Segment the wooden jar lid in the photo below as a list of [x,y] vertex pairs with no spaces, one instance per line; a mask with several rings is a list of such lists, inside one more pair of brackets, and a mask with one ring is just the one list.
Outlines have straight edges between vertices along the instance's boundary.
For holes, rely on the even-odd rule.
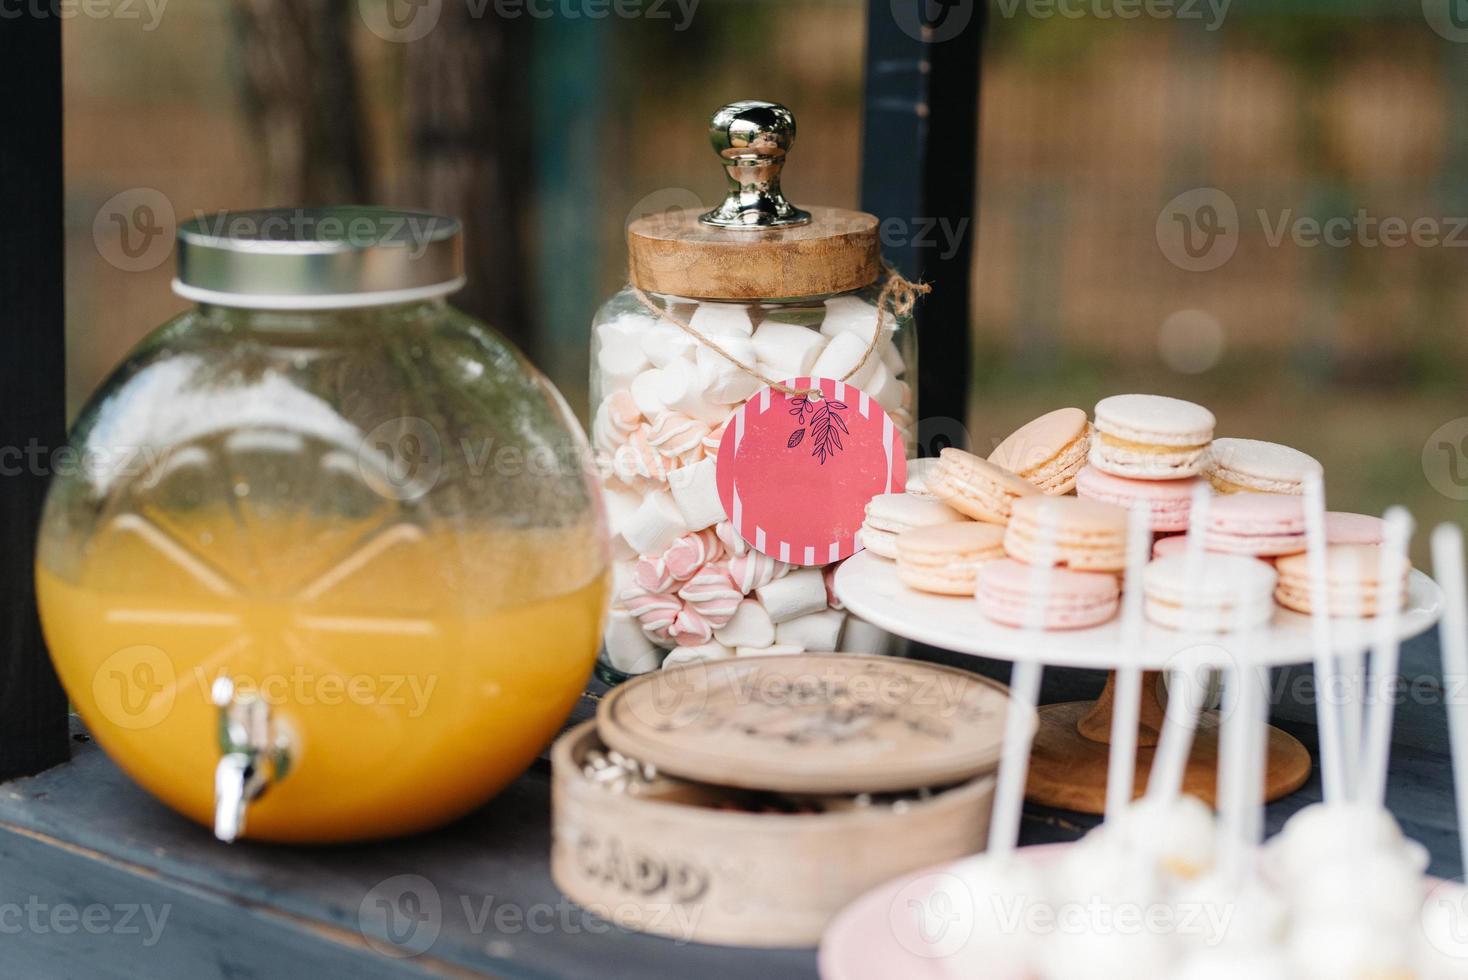
[[607,746],[679,778],[724,786],[792,793],[837,794],[902,791],[953,784],[987,772],[998,766],[1010,697],[1003,686],[971,673],[940,665],[885,657],[844,654],[808,654],[713,660],[645,674],[615,689],[599,704],[597,732]]
[[631,281],[643,290],[691,298],[737,300],[815,296],[843,292],[868,286],[877,280],[881,270],[876,217],[862,212],[826,207],[811,207],[809,224],[754,230],[731,230],[703,224],[697,211],[674,211],[642,217],[630,223],[627,234]]
[[876,217],[862,212],[826,207],[802,210],[785,199],[780,185],[781,173],[796,132],[794,116],[783,105],[747,100],[726,105],[711,117],[709,137],[727,176],[727,196],[717,207],[703,214],[683,209],[645,216],[630,223],[627,233],[631,282],[644,290],[691,298],[737,300],[778,299],[816,296],[858,289],[876,282],[881,268]]

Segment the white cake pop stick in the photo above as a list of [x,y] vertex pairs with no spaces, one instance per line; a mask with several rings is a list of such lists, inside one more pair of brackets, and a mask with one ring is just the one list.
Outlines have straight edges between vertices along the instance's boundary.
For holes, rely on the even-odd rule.
[[1315,682],[1322,777],[1325,803],[1343,803],[1348,799],[1340,706],[1336,700],[1338,689],[1337,663],[1331,647],[1331,631],[1326,563],[1325,500],[1321,474],[1312,471],[1305,476],[1304,485],[1307,549],[1307,566],[1310,579]]
[[[1007,713],[1001,763],[993,806],[988,845],[989,852],[1001,861],[1010,857],[1017,848],[1023,801],[1034,734],[1034,718],[1043,668],[1038,660],[1023,660],[1013,665],[1010,681],[1010,705]],[[1026,616],[1026,628],[1035,634],[1035,644],[1043,643],[1042,633],[1052,580],[1055,557],[1056,520],[1042,506],[1035,562],[1031,567],[1029,579],[1030,596]]]
[[1218,833],[1218,851],[1221,856],[1220,867],[1236,878],[1247,874],[1249,857],[1253,852],[1253,812],[1262,793],[1262,776],[1255,764],[1257,735],[1267,714],[1264,680],[1253,657],[1258,641],[1258,624],[1263,618],[1252,609],[1239,608],[1240,626],[1229,638],[1232,665],[1225,678],[1225,705],[1219,770],[1218,799],[1220,818]]
[[[1440,637],[1443,665],[1443,686],[1447,692],[1460,691],[1468,680],[1468,588],[1465,584],[1465,560],[1462,528],[1453,524],[1442,524],[1435,529],[1431,539],[1435,576],[1445,596],[1444,612],[1440,625]],[[1468,704],[1460,697],[1447,697],[1447,704],[1462,866],[1468,869]]]
[[1405,508],[1393,507],[1384,516],[1385,523],[1376,603],[1375,640],[1372,651],[1370,681],[1367,689],[1370,693],[1371,707],[1367,718],[1363,773],[1358,798],[1364,805],[1384,807],[1394,713],[1396,683],[1400,659],[1399,623],[1401,610],[1401,591],[1413,521]]
[[1119,820],[1131,802],[1134,790],[1142,675],[1140,668],[1128,662],[1138,653],[1143,638],[1143,573],[1149,557],[1151,540],[1150,511],[1144,501],[1132,507],[1128,525],[1127,549],[1119,649],[1116,659],[1121,665],[1117,672],[1109,755],[1106,806],[1106,820]]
[[[1169,675],[1169,696],[1163,726],[1149,776],[1147,797],[1171,803],[1180,796],[1200,711],[1206,690],[1206,682],[1199,679],[1195,656],[1183,650],[1178,665]],[[1191,505],[1184,563],[1185,599],[1195,605],[1202,588],[1206,531],[1211,492],[1205,482],[1195,489]],[[1186,623],[1196,622],[1198,614],[1196,608],[1187,608]]]

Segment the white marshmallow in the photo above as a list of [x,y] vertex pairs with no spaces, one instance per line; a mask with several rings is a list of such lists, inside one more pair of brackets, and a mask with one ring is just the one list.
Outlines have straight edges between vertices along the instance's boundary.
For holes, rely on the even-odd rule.
[[[826,314],[821,326],[821,333],[833,338],[843,333],[853,333],[860,339],[862,350],[871,343],[872,338],[879,325],[879,312],[877,307],[856,296],[838,296],[825,301]],[[889,324],[885,331],[890,335],[892,328]]]
[[617,344],[604,346],[598,351],[597,359],[605,390],[610,391],[628,387],[636,376],[651,366],[639,345],[631,344]]
[[889,339],[881,345],[881,355],[883,362],[894,376],[903,376],[906,371],[906,363],[894,340]]
[[757,596],[775,625],[827,609],[827,600],[824,579],[821,569],[817,567],[806,567],[798,569],[755,590]]
[[[728,413],[727,408],[714,404],[705,397],[698,370],[692,361],[679,359],[671,362],[659,371],[655,383],[656,399],[669,410],[678,412],[712,425],[721,421]],[[653,419],[657,415],[646,416]],[[634,388],[634,401],[637,396]]]
[[838,641],[847,614],[833,609],[825,610],[783,622],[776,626],[775,642],[780,645],[798,645],[809,651],[833,651],[838,649]]
[[788,655],[800,654],[806,652],[804,648],[798,645],[790,644],[774,644],[764,647],[738,647],[735,654],[740,657],[751,656]]
[[732,647],[749,648],[768,646],[776,641],[776,629],[767,612],[757,600],[746,599],[739,604],[734,615],[722,629],[715,630],[715,638],[720,642]]
[[784,380],[809,374],[817,359],[829,341],[827,337],[816,331],[803,326],[770,320],[763,323],[755,332],[751,341],[763,374]]
[[811,376],[842,381],[863,389],[866,382],[882,361],[875,354],[863,364],[862,359],[866,353],[867,342],[855,333],[843,332],[834,337],[818,357],[810,372]]
[[663,668],[670,668],[684,664],[730,658],[735,655],[735,651],[728,646],[718,642],[712,642],[701,645],[678,647],[671,651],[663,661]]
[[673,470],[669,475],[669,484],[672,496],[682,517],[682,522],[688,530],[701,530],[726,519],[726,514],[718,492],[715,465],[715,460],[706,458],[699,462]]
[[634,575],[636,560],[618,560],[613,562],[611,570],[611,586],[612,606],[614,610],[625,608],[619,597],[627,590],[636,586]]
[[698,345],[696,340],[685,331],[670,323],[658,322],[650,329],[644,331],[640,336],[640,348],[645,357],[654,365],[660,368],[665,367],[678,360],[691,360]]
[[618,558],[633,558],[637,553],[625,554],[630,547],[623,536],[623,531],[627,523],[643,502],[643,495],[637,492],[603,487],[603,500],[607,516],[613,554]]
[[645,495],[641,504],[625,523],[622,532],[629,545],[641,555],[659,555],[678,537],[689,529],[684,523],[678,507],[670,493],[662,490]]
[[612,537],[610,544],[610,555],[613,560],[619,562],[631,561],[639,557],[637,552],[621,535]]
[[[763,386],[763,382],[756,376],[735,366],[718,353],[706,347],[700,347],[696,354],[696,364],[700,383],[705,398],[716,405],[723,406],[726,414],[729,406],[744,402],[750,398]],[[757,362],[754,358],[752,345],[744,347],[732,338],[727,338],[720,343],[731,354],[747,366],[757,370]],[[749,345],[749,340],[743,340],[742,345]]]
[[887,412],[892,413],[902,407],[903,383],[894,377],[884,363],[878,362],[868,381],[863,386],[863,390]]
[[627,386],[636,375],[650,366],[642,347],[641,338],[657,323],[651,318],[634,314],[623,314],[596,327],[598,346],[598,364],[609,389]]
[[894,637],[889,633],[853,615],[848,615],[840,645],[841,649],[846,652],[875,655],[890,655],[894,646]]
[[740,336],[748,338],[754,331],[748,307],[742,304],[730,303],[701,302],[694,311],[688,322],[691,329],[700,334],[711,337],[727,337]]
[[608,662],[616,669],[627,674],[641,674],[656,669],[662,660],[662,651],[646,637],[637,619],[629,611],[613,609],[609,615],[604,635],[604,642]]
[[637,375],[629,385],[631,395],[640,413],[646,418],[655,418],[667,409],[660,396],[660,385],[663,372],[659,369],[651,368]]

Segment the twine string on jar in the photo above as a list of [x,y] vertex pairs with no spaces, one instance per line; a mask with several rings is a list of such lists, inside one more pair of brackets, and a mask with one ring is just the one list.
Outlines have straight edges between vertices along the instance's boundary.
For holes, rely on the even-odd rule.
[[[883,339],[882,318],[884,314],[897,319],[910,314],[920,296],[931,293],[931,284],[909,281],[884,259],[883,267],[887,275],[877,299],[878,323],[865,350],[856,365],[839,380],[844,383],[862,371]],[[656,304],[642,288],[633,284],[631,289],[643,307],[655,316],[676,326],[700,344],[723,358],[739,370],[757,379],[769,387],[790,397],[804,397],[819,400],[822,396],[818,388],[799,389],[769,377],[740,360],[714,340],[693,328],[691,324]]]

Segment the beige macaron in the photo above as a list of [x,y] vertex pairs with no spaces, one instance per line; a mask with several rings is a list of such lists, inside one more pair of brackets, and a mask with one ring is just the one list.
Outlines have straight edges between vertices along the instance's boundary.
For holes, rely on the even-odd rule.
[[1125,394],[1102,399],[1095,407],[1095,433],[1090,446],[1090,463],[1103,472],[1126,478],[1152,480],[1184,479],[1202,473],[1208,447],[1212,440],[1216,417],[1206,408],[1181,399],[1145,394]]
[[[1382,610],[1378,600],[1381,581],[1382,546],[1367,544],[1337,544],[1326,548],[1326,573],[1329,613],[1333,617],[1372,617]],[[1281,606],[1307,614],[1313,611],[1313,594],[1309,571],[1308,553],[1281,557],[1276,564],[1279,578],[1274,597]],[[1391,590],[1399,609],[1406,603],[1408,574],[1411,566],[1405,559],[1393,558],[1393,564],[1400,562],[1400,582]]]
[[1071,407],[1052,411],[1026,424],[1002,441],[988,457],[988,461],[1010,471],[1031,483],[1047,495],[1065,495],[1074,491],[1078,473],[1086,466],[1092,433],[1088,417],[1084,410]]
[[1324,470],[1317,460],[1305,453],[1285,445],[1251,439],[1226,437],[1215,439],[1209,448],[1205,465],[1205,472],[1214,490],[1221,494],[1257,492],[1287,495],[1303,494],[1303,483],[1311,472],[1320,473]]
[[1004,526],[980,522],[958,522],[917,528],[899,535],[896,542],[898,575],[903,583],[916,590],[947,595],[971,596],[975,595],[978,569],[987,562],[1004,558]]
[[947,447],[941,452],[938,465],[929,473],[926,482],[928,491],[954,509],[977,520],[1000,524],[1008,523],[1013,502],[1026,497],[1038,497],[1041,492],[1037,487],[1006,469],[965,451]]
[[1054,556],[1057,563],[1081,571],[1121,571],[1125,566],[1127,512],[1120,507],[1084,498],[1035,496],[1015,501],[1004,542],[1007,555],[1030,565],[1040,559],[1042,532],[1047,524],[1054,527]]

